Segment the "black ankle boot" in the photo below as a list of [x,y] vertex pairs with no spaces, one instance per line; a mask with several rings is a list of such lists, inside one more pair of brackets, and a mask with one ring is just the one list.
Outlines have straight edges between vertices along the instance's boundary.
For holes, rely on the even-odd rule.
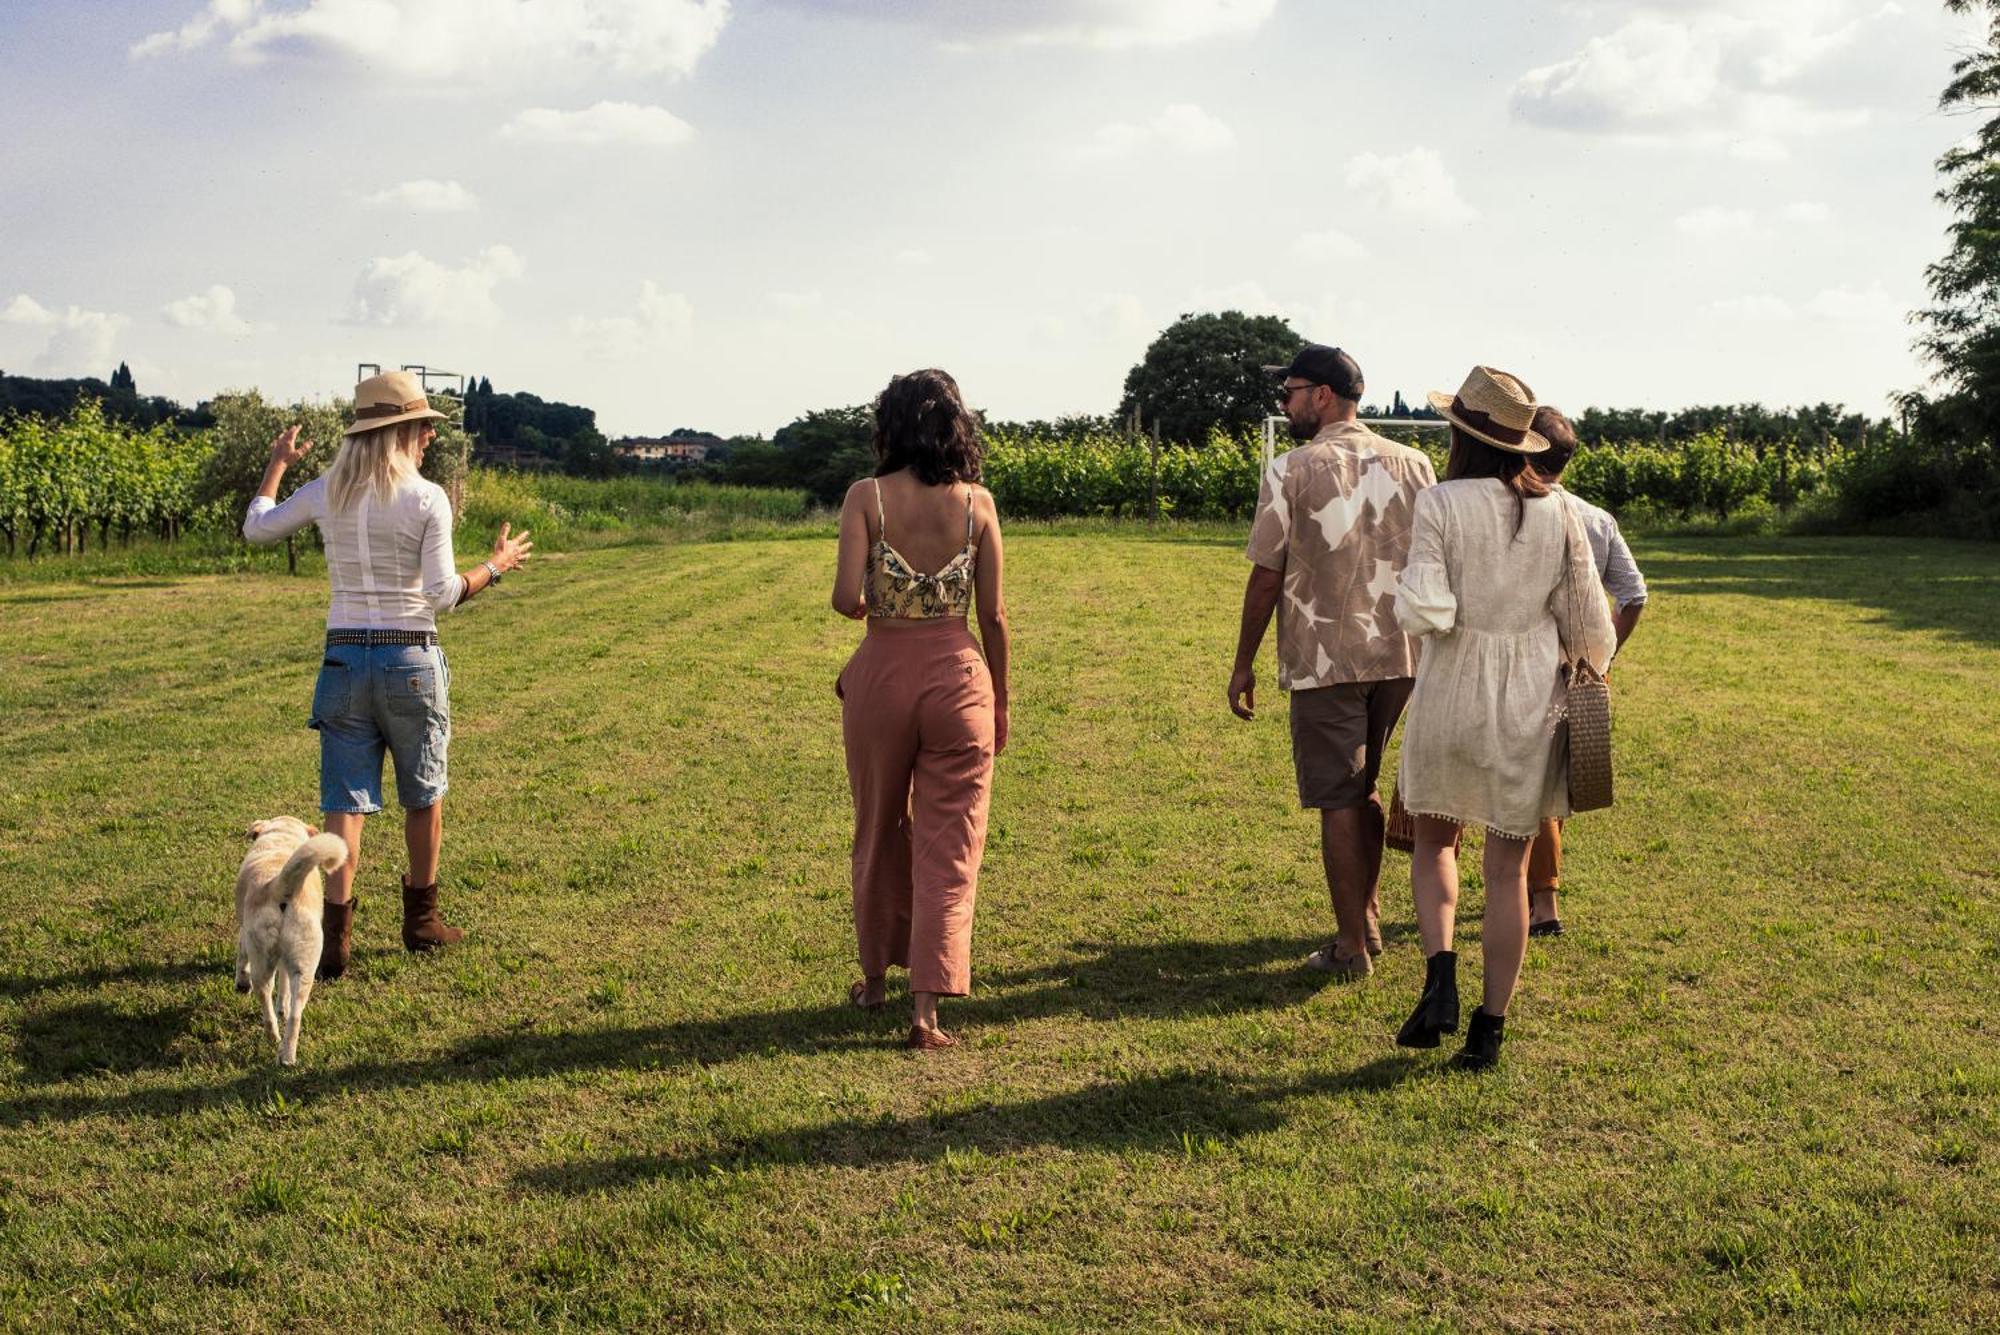
[[1395,1042],[1402,1047],[1433,1048],[1440,1046],[1440,1035],[1456,1032],[1459,1026],[1459,1004],[1456,975],[1456,956],[1454,951],[1439,951],[1426,959],[1426,982],[1416,1008],[1398,1032]]
[[1478,1007],[1470,1018],[1465,1046],[1449,1063],[1456,1069],[1471,1071],[1483,1071],[1497,1064],[1504,1036],[1505,1016],[1493,1016]]

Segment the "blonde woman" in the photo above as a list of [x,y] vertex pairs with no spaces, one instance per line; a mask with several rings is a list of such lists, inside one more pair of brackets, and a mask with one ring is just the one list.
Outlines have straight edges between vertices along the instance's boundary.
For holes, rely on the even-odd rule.
[[453,569],[452,512],[444,490],[418,473],[441,412],[431,409],[419,381],[407,372],[391,372],[363,380],[355,390],[356,418],[329,469],[279,505],[275,499],[284,473],[313,447],[293,425],[274,438],[265,475],[243,523],[244,536],[252,543],[273,544],[315,522],[322,535],[331,587],[326,644],[308,723],[321,737],[321,805],[325,830],[344,839],[352,853],[346,865],[325,878],[325,950],[316,976],[337,979],[349,963],[362,828],[366,816],[382,810],[382,764],[385,752],[393,762],[409,864],[403,883],[403,944],[413,953],[452,944],[464,934],[439,916],[437,886],[450,728],[447,663],[438,643],[435,617],[480,594],[526,560],[533,544],[504,524],[490,557],[462,574]]

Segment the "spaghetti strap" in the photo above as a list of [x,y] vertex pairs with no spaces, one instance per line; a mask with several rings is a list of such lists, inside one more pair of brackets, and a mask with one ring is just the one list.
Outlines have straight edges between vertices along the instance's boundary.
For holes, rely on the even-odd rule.
[[966,499],[966,522],[965,549],[970,550],[973,545],[974,517],[973,503],[974,499],[972,488],[968,485]]
[[879,477],[872,479],[878,510],[878,540],[886,541],[886,520],[880,487]]

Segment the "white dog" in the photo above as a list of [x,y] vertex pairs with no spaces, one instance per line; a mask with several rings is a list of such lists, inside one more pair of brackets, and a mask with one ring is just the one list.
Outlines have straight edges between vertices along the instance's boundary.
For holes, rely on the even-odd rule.
[[[288,816],[255,822],[247,832],[254,841],[240,868],[235,886],[239,929],[236,982],[238,992],[258,992],[268,1033],[278,1045],[281,1065],[295,1065],[303,1010],[309,998],[323,946],[323,873],[344,866],[350,853],[344,841]],[[274,1005],[274,983],[282,967],[284,978],[282,1009]]]

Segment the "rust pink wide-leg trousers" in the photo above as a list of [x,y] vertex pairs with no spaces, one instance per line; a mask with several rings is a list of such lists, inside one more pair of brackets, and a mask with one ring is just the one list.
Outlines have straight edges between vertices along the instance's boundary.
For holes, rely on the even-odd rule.
[[971,933],[978,875],[985,842],[993,766],[995,690],[986,663],[964,621],[955,619],[870,630],[839,678],[845,748],[855,819],[852,855],[853,908],[862,972],[878,978],[892,965],[908,967],[910,990],[958,997],[969,993]]

